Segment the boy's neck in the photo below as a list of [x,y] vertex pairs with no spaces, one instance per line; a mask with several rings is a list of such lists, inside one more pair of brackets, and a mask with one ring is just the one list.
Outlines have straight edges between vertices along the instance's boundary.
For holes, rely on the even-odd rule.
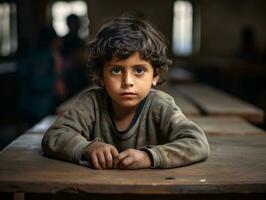
[[117,128],[119,131],[123,131],[127,129],[130,125],[135,115],[136,111],[138,107],[138,106],[127,108],[120,108],[122,107],[112,102],[112,108],[113,110],[114,118],[113,118]]
[[134,106],[135,107],[131,107],[125,108],[120,106],[115,103],[112,102],[112,107],[114,114],[115,119],[119,120],[123,118],[128,116],[129,115],[134,115],[138,107],[138,105]]

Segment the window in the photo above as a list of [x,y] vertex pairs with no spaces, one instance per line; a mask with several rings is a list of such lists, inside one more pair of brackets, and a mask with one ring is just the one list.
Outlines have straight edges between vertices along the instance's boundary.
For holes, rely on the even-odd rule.
[[185,1],[179,0],[174,3],[174,8],[173,29],[173,40],[172,46],[173,54],[178,56],[187,56],[192,54],[193,48],[193,9],[192,5],[190,1]]
[[68,2],[61,1],[57,1],[52,4],[52,20],[53,26],[55,30],[59,36],[63,36],[69,32],[66,22],[66,18],[71,14],[75,14],[79,16],[81,20],[81,26],[80,31],[79,33],[82,38],[86,37],[88,34],[88,27],[89,21],[87,15],[87,6],[85,2],[86,1],[66,1]]
[[16,5],[13,3],[0,3],[0,57],[6,57],[11,55],[15,53],[17,49],[17,36],[16,9]]

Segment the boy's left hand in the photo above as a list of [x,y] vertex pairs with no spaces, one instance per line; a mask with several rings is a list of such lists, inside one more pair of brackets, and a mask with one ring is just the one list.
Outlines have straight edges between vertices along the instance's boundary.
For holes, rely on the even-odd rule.
[[115,159],[114,161],[114,165],[118,168],[123,169],[137,169],[150,168],[151,166],[151,160],[148,154],[144,151],[133,149],[127,149],[119,154]]

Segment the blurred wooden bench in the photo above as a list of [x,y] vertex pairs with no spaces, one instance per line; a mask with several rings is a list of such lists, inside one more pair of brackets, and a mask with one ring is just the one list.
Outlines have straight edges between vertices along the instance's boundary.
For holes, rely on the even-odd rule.
[[35,125],[26,132],[31,133],[44,133],[55,121],[57,117],[58,116],[52,115],[45,117]]
[[215,88],[207,85],[201,84],[184,84],[177,86],[175,91],[181,94],[185,97],[200,109],[203,113],[207,115],[226,116],[238,116],[243,118],[253,123],[262,123],[264,119],[264,111],[261,109],[255,106],[241,100],[233,96]]
[[163,91],[170,95],[174,98],[175,102],[180,108],[185,115],[188,116],[196,116],[200,115],[200,110],[193,104],[181,95],[176,92],[171,86],[171,84],[165,83],[166,84],[159,85],[154,88]]
[[191,116],[189,118],[201,127],[207,135],[215,135],[219,136],[230,135],[232,136],[257,135],[265,134],[266,135],[265,131],[251,124],[242,118],[238,117],[230,116]]
[[233,137],[228,135],[212,136],[208,135],[211,151],[211,155],[208,160],[194,165],[173,169],[115,170],[95,170],[82,166],[62,161],[49,158],[43,156],[40,145],[43,133],[55,119],[53,116],[46,118],[27,132],[19,137],[0,153],[0,198],[11,199],[15,197],[22,199],[86,199],[90,198],[95,199],[146,199],[202,199],[263,199],[266,194],[266,159],[265,155],[266,149],[266,134],[249,135],[244,137],[237,135]]
[[166,75],[166,77],[167,81],[171,84],[190,83],[194,82],[195,81],[194,74],[187,70],[183,68],[179,67],[175,66],[177,67],[171,67]]

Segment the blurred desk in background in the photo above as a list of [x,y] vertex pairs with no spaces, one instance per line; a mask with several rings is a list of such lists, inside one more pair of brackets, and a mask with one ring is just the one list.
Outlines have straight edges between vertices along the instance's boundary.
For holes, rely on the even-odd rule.
[[239,136],[254,135],[258,135],[265,134],[265,131],[249,123],[242,118],[238,117],[226,116],[191,116],[189,118],[201,127],[207,135],[212,136],[210,135],[215,135],[219,136],[224,135]]
[[264,117],[264,111],[261,109],[251,104],[241,100],[231,95],[213,87],[207,85],[201,84],[182,84],[175,87],[175,91],[183,96],[193,104],[201,110],[202,114],[206,115],[221,116],[238,116],[249,121],[253,123],[263,123]]

